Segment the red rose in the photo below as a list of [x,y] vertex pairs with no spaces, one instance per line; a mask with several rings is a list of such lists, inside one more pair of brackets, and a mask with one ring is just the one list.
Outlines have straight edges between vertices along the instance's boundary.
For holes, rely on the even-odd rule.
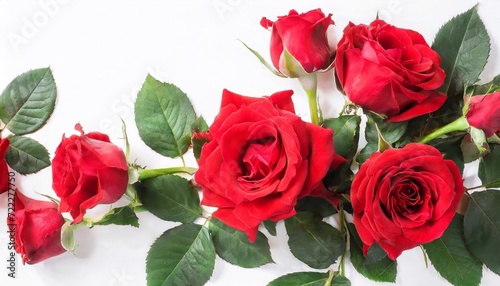
[[326,174],[334,158],[334,153],[332,131],[303,121],[295,113],[291,99],[292,91],[284,91],[276,93],[267,98],[255,98],[243,96],[224,90],[219,113],[209,130],[210,141],[202,147],[198,170],[195,175],[195,180],[203,189],[202,204],[219,208],[213,215],[232,227],[245,232],[251,241],[255,240],[260,222],[270,219],[276,221],[295,215],[294,207],[298,199],[312,194],[313,191],[321,189],[322,179]]
[[15,238],[14,243],[16,252],[21,254],[23,263],[34,264],[54,256],[60,255],[66,251],[61,244],[61,229],[65,221],[61,214],[59,213],[57,204],[53,202],[36,200],[26,197],[16,189],[15,206],[15,212],[7,218],[7,224],[15,224],[15,228],[12,232]]
[[9,140],[6,138],[0,138],[0,194],[7,191],[9,187],[9,172],[7,164],[5,161],[5,157],[7,150],[9,146]]
[[500,92],[498,91],[493,93],[485,95],[480,95],[474,96],[470,98],[470,104],[468,110],[466,114],[466,118],[469,124],[475,128],[482,129],[485,133],[486,137],[490,137],[498,131],[500,130]]
[[439,238],[447,228],[453,217],[464,191],[463,183],[460,171],[453,161],[443,159],[441,153],[432,146],[412,142],[401,149],[389,149],[382,153],[376,152],[363,164],[353,180],[351,191],[354,223],[364,245],[364,254],[375,241],[385,250],[390,258],[395,260],[403,251]]
[[[299,15],[295,10],[291,10],[287,16],[278,17],[277,21],[273,22],[263,17],[260,23],[266,29],[272,26],[271,44],[270,42],[271,59],[275,68],[288,77],[299,77],[304,75],[304,71],[306,74],[328,69],[331,65],[334,57],[334,50],[330,50],[326,33],[329,26],[334,24],[330,14],[326,17],[320,9],[316,9]],[[288,62],[284,54],[285,50],[296,60],[293,62]]]
[[62,141],[57,148],[52,164],[53,188],[56,194],[61,198],[60,209],[63,212],[69,211],[74,220],[73,223],[79,223],[88,209],[92,208],[99,204],[109,204],[117,201],[125,193],[128,182],[128,168],[126,159],[122,149],[111,143],[108,136],[98,132],[84,133],[81,126],[77,124],[74,128],[82,135],[73,135],[68,138],[63,137]]
[[429,47],[422,35],[414,31],[395,27],[386,23],[382,20],[375,20],[369,25],[355,25],[350,22],[344,30],[344,34],[337,46],[337,54],[335,62],[336,75],[347,96],[352,102],[372,111],[387,115],[390,121],[395,122],[408,120],[437,110],[446,101],[446,95],[436,90],[444,83],[445,73],[440,67],[441,60],[439,55]]

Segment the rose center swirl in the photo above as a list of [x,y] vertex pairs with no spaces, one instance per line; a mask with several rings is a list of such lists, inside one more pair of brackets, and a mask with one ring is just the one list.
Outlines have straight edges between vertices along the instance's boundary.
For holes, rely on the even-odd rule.
[[386,213],[389,213],[393,215],[402,216],[406,217],[419,212],[424,204],[423,189],[420,182],[414,179],[413,176],[407,174],[405,175],[395,176],[391,181]]
[[279,149],[276,147],[277,141],[275,137],[269,136],[271,137],[267,137],[249,141],[249,144],[247,148],[243,157],[244,176],[243,177],[248,180],[258,180],[262,179],[268,175],[271,171],[277,162]]

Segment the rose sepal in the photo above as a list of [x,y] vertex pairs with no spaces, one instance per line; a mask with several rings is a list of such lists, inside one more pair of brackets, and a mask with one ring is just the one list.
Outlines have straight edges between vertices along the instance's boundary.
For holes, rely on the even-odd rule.
[[473,142],[480,153],[484,153],[488,149],[484,146],[487,145],[487,139],[484,131],[480,129],[470,126],[469,133]]
[[61,244],[64,249],[74,254],[77,245],[75,244],[74,235],[74,231],[82,226],[86,225],[86,223],[82,222],[78,224],[71,224],[71,220],[65,220],[65,222],[61,229]]
[[270,71],[274,74],[280,77],[286,78],[287,76],[283,74],[277,70],[268,62],[255,50],[249,47],[247,44],[240,40],[240,41],[252,54],[256,56],[263,65]]
[[392,149],[392,147],[390,143],[385,139],[376,122],[375,124],[375,128],[377,132],[378,138],[378,152],[382,153],[383,152],[389,149]]
[[[285,48],[280,59],[280,71],[286,76],[290,78],[300,78],[308,75],[309,73],[306,72],[299,61]],[[310,73],[313,74],[315,73]]]

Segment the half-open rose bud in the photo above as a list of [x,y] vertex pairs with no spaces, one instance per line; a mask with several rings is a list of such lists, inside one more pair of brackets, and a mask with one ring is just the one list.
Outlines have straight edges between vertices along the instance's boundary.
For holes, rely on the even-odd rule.
[[475,128],[480,129],[484,131],[487,137],[491,136],[500,130],[500,92],[498,91],[493,93],[485,95],[480,95],[474,96],[470,98],[470,103],[469,108],[466,114],[466,118],[469,124]]
[[326,16],[319,8],[299,15],[295,10],[291,10],[288,15],[279,17],[277,21],[273,22],[264,17],[261,21],[261,25],[265,28],[272,27],[272,31],[270,47],[271,59],[274,66],[278,71],[288,77],[301,77],[308,74],[328,69],[332,65],[334,57],[335,50],[329,47],[327,33],[329,26],[334,24],[330,14]]
[[[15,238],[15,251],[21,254],[23,263],[34,264],[55,256],[62,254],[66,251],[61,244],[61,229],[64,224],[64,219],[58,210],[57,204],[53,202],[36,200],[27,197],[17,190],[15,200],[15,212],[8,217],[8,224],[15,225],[16,228],[12,231]],[[14,222],[9,220],[13,218]]]

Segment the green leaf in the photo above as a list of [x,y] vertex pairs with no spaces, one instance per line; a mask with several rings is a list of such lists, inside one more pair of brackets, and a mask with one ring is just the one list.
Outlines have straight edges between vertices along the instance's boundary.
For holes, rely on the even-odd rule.
[[5,158],[9,166],[22,175],[35,173],[51,165],[49,154],[45,147],[35,140],[28,137],[13,135],[9,135],[10,145]]
[[387,253],[375,242],[369,248],[365,257],[365,264],[368,265],[378,262],[387,257]]
[[365,129],[365,137],[367,144],[360,152],[356,158],[356,161],[361,164],[369,158],[372,153],[377,151],[379,146],[379,141],[381,135],[387,144],[391,144],[395,143],[402,138],[406,131],[408,126],[408,121],[400,122],[395,122],[393,123],[385,121],[381,118],[371,113],[367,113],[367,121]]
[[325,286],[329,278],[329,273],[309,272],[296,272],[294,273],[287,274],[276,279],[267,284],[267,286]]
[[342,254],[345,248],[345,243],[343,235],[337,229],[323,221],[321,217],[308,213],[297,213],[296,215],[285,220],[285,226],[289,237],[288,244],[292,253],[296,258],[313,268],[320,269],[327,268],[336,261],[338,257]]
[[392,260],[386,255],[382,259],[376,258],[366,259],[363,255],[363,244],[353,223],[349,223],[348,227],[350,235],[350,259],[355,269],[362,275],[371,280],[379,282],[395,282],[397,273],[397,262]]
[[490,153],[481,158],[478,169],[478,175],[481,180],[482,184],[487,188],[496,188],[500,187],[500,146],[496,145],[492,145]]
[[147,286],[184,285],[200,286],[205,284],[211,278],[215,263],[215,250],[208,229],[199,225],[189,223],[180,225],[164,232],[152,245],[147,255],[146,262]]
[[119,225],[130,225],[135,227],[139,227],[138,218],[135,213],[133,209],[129,206],[123,206],[125,207],[114,208],[107,213],[102,219],[95,223],[95,225],[108,225],[112,224]]
[[201,132],[208,131],[209,129],[209,127],[205,120],[202,116],[199,116],[195,121],[192,127],[192,130],[197,132]]
[[335,275],[332,280],[330,284],[328,285],[335,286],[351,286],[351,283],[349,279],[344,276],[340,275]]
[[322,197],[317,197],[310,196],[299,199],[294,209],[298,212],[307,212],[323,217],[327,217],[336,213],[337,212],[331,203]]
[[500,90],[500,75],[497,75],[489,82],[485,84],[474,86],[473,94],[476,95],[482,95],[495,92]]
[[487,266],[492,271],[500,275],[500,260],[498,254],[498,247],[500,244],[500,212],[498,211],[500,204],[500,191],[496,190],[487,190],[485,191],[475,192],[471,194],[468,208],[465,214],[464,223],[464,233],[467,246],[470,252]]
[[185,179],[176,175],[162,175],[134,184],[137,188],[140,200],[146,209],[155,215],[164,220],[180,222],[192,222],[202,215],[199,196],[195,188]]
[[49,67],[29,71],[18,76],[7,86],[0,96],[0,119],[12,133],[20,135],[31,133],[42,127],[47,121],[54,110],[56,98],[56,88],[54,79],[51,70]]
[[221,258],[230,263],[245,268],[255,268],[273,262],[268,241],[265,235],[260,232],[258,232],[256,240],[253,243],[249,241],[248,236],[244,233],[228,226],[219,220],[212,217],[209,223],[209,228],[215,248],[216,252]]
[[270,282],[267,286],[350,286],[351,284],[349,280],[344,276],[338,274],[338,272],[333,272],[331,269],[328,273],[310,272],[297,272],[288,274],[280,277]]
[[264,223],[263,224],[266,229],[270,235],[275,236],[277,235],[276,226],[276,222],[275,222],[271,220],[266,220],[262,222]]
[[372,154],[378,150],[378,144],[376,143],[369,142],[361,149],[359,153],[356,157],[356,159],[355,159],[358,164],[361,164],[365,162],[371,155]]
[[188,149],[191,143],[192,127],[196,119],[196,114],[187,95],[177,87],[171,84],[158,81],[149,74],[137,96],[135,107],[135,120],[141,139],[152,149],[162,155],[173,158],[183,155]]
[[482,273],[482,264],[471,254],[467,248],[463,234],[463,221],[464,219],[462,215],[456,214],[448,228],[441,237],[428,244],[423,245],[431,262],[435,268],[441,275],[453,285],[476,286],[480,284]]
[[441,66],[444,70],[446,74],[446,78],[440,90],[450,95],[459,94],[460,100],[462,96],[461,92],[466,84],[470,85],[476,82],[486,63],[490,52],[490,39],[484,25],[477,12],[477,5],[467,11],[456,16],[445,24],[438,32],[433,43],[432,47],[441,56],[442,62]]
[[443,158],[453,160],[459,168],[462,174],[464,167],[464,159],[465,155],[463,154],[461,144],[466,134],[460,134],[458,135],[445,137],[438,140],[433,140],[428,143],[433,146],[439,150],[443,154]]
[[328,128],[333,130],[334,134],[334,143],[335,152],[343,157],[351,160],[356,153],[358,148],[359,132],[361,120],[361,117],[356,115],[342,115],[337,118],[326,119],[323,123],[323,127]]

